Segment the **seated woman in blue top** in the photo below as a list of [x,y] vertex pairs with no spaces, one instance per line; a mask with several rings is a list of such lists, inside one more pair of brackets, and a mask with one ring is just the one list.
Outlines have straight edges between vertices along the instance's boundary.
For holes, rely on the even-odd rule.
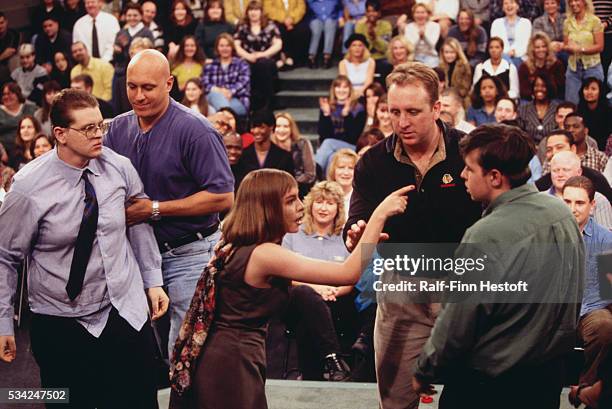
[[363,105],[354,98],[354,90],[348,77],[340,75],[331,83],[329,98],[323,97],[319,99],[320,109],[318,129],[321,144],[316,153],[315,160],[323,170],[325,175],[333,153],[342,148],[349,148],[355,151],[355,145],[364,128],[366,120],[366,113]]
[[475,85],[471,95],[472,105],[468,107],[467,116],[467,121],[476,126],[489,123],[495,123],[495,109],[498,99],[507,96],[506,90],[503,84],[499,78],[495,76],[483,76]]
[[[349,367],[339,356],[341,349],[334,323],[342,324],[352,321],[351,316],[356,314],[351,294],[353,286],[333,286],[304,283],[293,280],[290,292],[289,307],[287,314],[287,324],[295,329],[298,342],[300,369],[305,379],[319,380],[323,369],[323,378],[332,381],[343,381],[349,377]],[[344,209],[344,196],[342,188],[336,182],[324,181],[316,184],[304,199],[304,219],[299,231],[285,235],[282,246],[304,256],[335,262],[342,262],[349,255],[342,238],[342,229],[346,220]],[[332,319],[337,315],[341,315],[341,319],[337,320]]]
[[229,107],[237,114],[242,116],[247,114],[249,109],[250,87],[250,71],[248,63],[242,59],[235,56],[234,38],[229,33],[221,33],[217,38],[215,44],[215,49],[218,56],[210,63],[205,66],[201,81],[207,95],[208,103],[216,112],[225,107]]

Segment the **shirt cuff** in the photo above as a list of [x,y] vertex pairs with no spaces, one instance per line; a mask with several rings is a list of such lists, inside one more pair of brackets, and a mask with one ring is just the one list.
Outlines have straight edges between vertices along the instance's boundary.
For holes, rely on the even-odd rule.
[[143,281],[144,288],[146,289],[163,286],[163,281],[162,270],[159,268],[155,268],[157,269],[148,270],[141,273]]
[[0,336],[14,336],[14,327],[13,318],[11,317],[9,318],[0,318]]

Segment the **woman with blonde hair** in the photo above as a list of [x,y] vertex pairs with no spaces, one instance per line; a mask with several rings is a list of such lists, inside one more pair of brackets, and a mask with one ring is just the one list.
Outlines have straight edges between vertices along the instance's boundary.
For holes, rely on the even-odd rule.
[[318,126],[318,132],[321,144],[314,157],[325,173],[327,171],[331,157],[337,150],[344,148],[355,149],[355,145],[364,128],[366,120],[366,112],[362,104],[355,99],[352,85],[347,76],[339,75],[331,84],[329,98],[319,98],[320,112]]
[[[441,55],[439,67],[444,71],[445,77],[445,86],[448,88],[454,87],[461,97],[465,100],[469,97],[469,92],[471,87],[472,73],[471,67],[467,58],[464,53],[459,41],[449,36],[444,42],[441,48]],[[464,103],[464,107],[468,104]]]
[[292,116],[287,112],[283,112],[275,114],[275,126],[271,138],[272,142],[281,148],[291,153],[294,163],[295,177],[299,187],[300,197],[304,197],[309,191],[316,179],[316,168],[312,146],[309,140],[302,138],[297,124]]
[[347,40],[344,45],[348,50],[346,56],[339,62],[339,74],[347,76],[350,80],[353,86],[356,97],[362,96],[365,89],[374,82],[375,62],[370,56],[368,49],[368,42],[365,36],[354,32]]
[[338,183],[342,189],[344,194],[344,207],[347,218],[348,216],[350,201],[353,190],[354,169],[359,158],[356,152],[351,149],[341,149],[335,153],[331,160],[327,175],[327,179]]
[[564,41],[563,50],[570,53],[566,73],[565,100],[578,104],[579,100],[579,92],[583,82],[586,78],[593,77],[603,82],[604,77],[600,54],[604,48],[604,29],[600,19],[594,13],[594,8],[591,0],[571,0],[568,2],[567,17],[563,25]]
[[[172,392],[170,406],[178,408],[181,404],[203,408],[240,408],[267,409],[265,390],[266,349],[265,344],[268,320],[284,308],[288,299],[288,287],[292,281],[335,286],[352,285],[360,278],[363,260],[371,258],[373,246],[359,246],[341,263],[318,260],[302,256],[280,246],[285,234],[298,232],[304,215],[304,207],[298,196],[298,188],[294,178],[286,172],[272,169],[264,169],[250,172],[239,186],[234,206],[225,219],[222,229],[223,237],[200,279],[174,348],[170,371]],[[360,243],[377,243],[387,218],[404,212],[407,204],[407,193],[415,188],[411,185],[393,192],[375,209],[365,229]],[[331,361],[337,361],[337,356],[333,356]]]
[[563,99],[565,92],[565,68],[563,64],[557,57],[551,45],[551,41],[547,34],[540,32],[536,32],[531,38],[527,50],[527,57],[524,63],[518,68],[520,97],[524,100],[530,100],[532,96],[533,84],[538,73],[543,75],[548,78],[555,87],[556,92],[552,97],[555,99]]
[[394,37],[390,40],[386,55],[388,62],[394,67],[401,64],[414,60],[414,47],[403,35],[399,35]]
[[432,15],[432,11],[428,5],[424,3],[415,3],[412,9],[413,17],[414,21],[406,25],[404,36],[410,43],[414,44],[415,52],[414,59],[423,63],[432,68],[438,66],[439,62],[439,58],[436,46],[440,37],[441,28],[439,24],[431,19]]

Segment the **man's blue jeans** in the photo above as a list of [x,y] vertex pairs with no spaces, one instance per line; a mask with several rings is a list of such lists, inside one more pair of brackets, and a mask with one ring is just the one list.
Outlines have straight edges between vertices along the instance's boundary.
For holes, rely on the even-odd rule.
[[170,329],[168,343],[169,359],[172,359],[172,352],[182,323],[194,295],[197,282],[213,253],[214,247],[217,243],[221,235],[220,229],[216,232],[202,239],[162,253],[162,268],[164,283],[170,302],[168,311],[170,322]]

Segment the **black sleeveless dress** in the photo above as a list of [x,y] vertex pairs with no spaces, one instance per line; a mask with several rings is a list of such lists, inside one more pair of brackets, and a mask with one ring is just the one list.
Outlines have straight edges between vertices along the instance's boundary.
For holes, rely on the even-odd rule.
[[237,249],[223,269],[218,273],[215,318],[199,359],[193,384],[193,397],[198,409],[266,409],[265,383],[266,357],[265,344],[269,319],[285,307],[288,299],[288,280],[275,278],[270,281],[271,288],[255,288],[244,282],[244,276],[247,263],[256,245]]

